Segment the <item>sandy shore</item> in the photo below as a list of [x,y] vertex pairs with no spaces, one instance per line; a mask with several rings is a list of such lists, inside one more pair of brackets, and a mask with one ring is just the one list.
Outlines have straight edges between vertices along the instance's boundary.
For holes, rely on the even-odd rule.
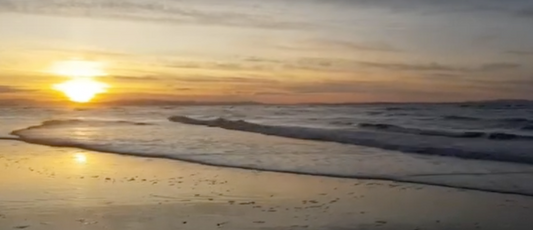
[[362,180],[328,178],[213,167],[168,160],[121,156],[66,148],[53,148],[5,140],[0,142],[0,229],[195,229],[273,229],[277,230],[294,229],[315,229],[338,230],[369,229],[533,229],[533,198],[422,185]]

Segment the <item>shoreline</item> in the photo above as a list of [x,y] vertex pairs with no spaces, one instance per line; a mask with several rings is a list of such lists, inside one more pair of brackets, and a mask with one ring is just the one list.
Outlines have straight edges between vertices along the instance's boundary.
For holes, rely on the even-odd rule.
[[283,230],[321,229],[330,230],[361,229],[436,229],[531,229],[533,222],[530,217],[533,212],[533,199],[528,197],[413,184],[371,180],[333,178],[208,166],[177,161],[106,154],[83,150],[32,145],[21,142],[0,142],[0,180],[3,186],[0,190],[0,229],[22,228],[50,230],[55,229],[270,229]]
[[[492,189],[488,189],[476,188],[465,186],[449,185],[441,183],[425,182],[410,180],[405,180],[393,178],[370,176],[371,177],[360,176],[338,175],[319,173],[310,173],[284,170],[264,169],[251,167],[215,164],[185,159],[172,158],[165,155],[143,155],[109,151],[103,150],[96,148],[92,148],[85,146],[79,146],[74,144],[68,145],[57,145],[36,141],[29,139],[23,139],[17,136],[12,138],[0,138],[0,141],[16,141],[32,145],[45,146],[49,147],[91,151],[106,154],[113,154],[121,156],[148,158],[159,159],[173,161],[178,161],[186,163],[195,164],[206,166],[226,168],[247,170],[254,171],[266,172],[283,173],[297,175],[308,176],[343,179],[366,180],[371,180],[389,182],[403,183],[428,186],[433,186],[456,189],[462,189],[474,191],[522,196],[529,197],[533,197],[533,193],[529,193],[513,191],[504,191]],[[533,172],[516,172],[516,174],[524,174],[533,173]]]

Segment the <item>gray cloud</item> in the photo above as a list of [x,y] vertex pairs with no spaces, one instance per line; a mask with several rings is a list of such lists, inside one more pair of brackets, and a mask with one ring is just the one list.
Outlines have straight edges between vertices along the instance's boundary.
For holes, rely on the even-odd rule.
[[483,64],[483,65],[479,67],[479,71],[500,71],[514,69],[521,67],[521,65],[516,63],[511,63],[504,62],[500,63],[491,63]]
[[520,16],[528,18],[533,18],[533,6],[531,7],[530,7],[518,10],[516,13],[519,17]]
[[430,71],[441,72],[451,72],[470,73],[474,72],[497,71],[502,71],[516,69],[521,67],[521,65],[517,63],[502,62],[490,63],[483,64],[479,66],[475,67],[468,67],[449,65],[437,63],[417,64],[393,63],[362,62],[358,62],[361,66],[366,67],[382,69],[393,71],[425,71],[432,72]]
[[322,83],[317,83],[305,84],[289,87],[288,90],[294,93],[301,94],[310,94],[331,93],[355,93],[363,91],[367,91],[371,89],[368,87],[373,84],[366,82],[324,82]]
[[467,71],[468,69],[461,67],[439,64],[440,63],[417,64],[392,63],[387,63],[367,62],[359,62],[360,66],[367,67],[383,69],[394,71]]
[[533,56],[533,51],[526,50],[524,51],[520,51],[513,50],[505,52],[508,54],[519,56]]
[[502,13],[513,16],[520,17],[531,18],[533,15],[533,2],[526,0],[508,0],[504,1],[498,0],[448,0],[444,1],[440,0],[328,0],[328,4],[338,4],[344,7],[363,7],[384,9],[396,12],[418,12],[424,14],[449,13],[465,12],[469,13],[476,12],[493,12]]
[[103,17],[133,20],[152,21],[182,24],[200,24],[230,26],[239,26],[270,29],[305,29],[313,26],[305,21],[296,21],[282,18],[283,14],[278,17],[273,17],[258,10],[253,5],[247,4],[231,4],[234,8],[229,8],[219,2],[209,1],[189,1],[183,2],[163,0],[146,1],[126,0],[117,1],[105,0],[77,0],[65,1],[43,0],[30,0],[26,1],[14,0],[0,0],[0,12],[5,11],[28,13],[43,14],[83,17]]
[[460,76],[460,75],[448,73],[432,73],[426,76],[433,77],[443,78],[450,79],[459,78]]
[[292,86],[286,89],[288,91],[297,94],[325,94],[332,93],[355,94],[375,95],[384,98],[397,98],[399,94],[403,98],[407,98],[409,100],[424,101],[420,98],[426,98],[435,99],[435,97],[445,99],[450,96],[457,96],[457,94],[450,95],[450,93],[445,90],[439,90],[434,88],[422,87],[416,87],[400,84],[393,82],[381,82],[359,81],[331,81],[327,82],[318,82]]
[[339,39],[315,38],[316,39],[299,40],[288,43],[283,44],[279,44],[274,47],[286,51],[302,51],[325,52],[361,52],[380,52],[397,53],[403,51],[389,44],[383,42],[377,41],[351,41]]
[[469,87],[485,91],[489,91],[496,92],[500,95],[514,95],[520,97],[529,96],[527,97],[531,98],[530,94],[533,90],[533,77],[526,78],[522,77],[513,77],[515,78],[497,79],[478,79],[470,84]]
[[463,66],[444,64],[436,62],[424,63],[399,63],[375,62],[363,61],[339,58],[303,58],[282,60],[268,59],[257,57],[251,57],[239,61],[219,62],[170,62],[164,65],[167,67],[176,68],[203,69],[212,69],[232,71],[261,71],[284,70],[303,70],[327,72],[356,72],[365,68],[392,71],[434,72],[437,73],[469,73],[493,71],[506,71],[520,68],[522,64],[507,62],[501,62],[487,63],[476,66]]
[[290,46],[280,46],[280,48],[290,49],[305,50],[331,50],[351,52],[362,51],[387,52],[400,52],[401,50],[389,44],[382,42],[364,42],[352,41],[329,39],[311,39],[313,40],[299,41],[294,44]]

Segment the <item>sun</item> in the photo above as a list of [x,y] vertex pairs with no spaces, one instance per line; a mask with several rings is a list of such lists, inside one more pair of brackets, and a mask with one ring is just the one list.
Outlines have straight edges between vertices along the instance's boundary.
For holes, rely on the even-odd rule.
[[109,86],[107,84],[99,82],[89,78],[82,78],[78,79],[75,79],[59,84],[54,85],[54,89],[63,92],[71,101],[81,103],[85,103],[91,101],[97,94],[105,92]]
[[107,74],[103,69],[103,64],[98,62],[79,60],[71,60],[65,61],[56,62],[52,67],[50,71],[55,74],[71,78],[72,79],[63,83],[54,85],[52,88],[63,93],[72,101],[79,103],[85,103],[89,102],[98,94],[106,92],[109,87],[107,84],[94,80],[94,78],[107,75]]

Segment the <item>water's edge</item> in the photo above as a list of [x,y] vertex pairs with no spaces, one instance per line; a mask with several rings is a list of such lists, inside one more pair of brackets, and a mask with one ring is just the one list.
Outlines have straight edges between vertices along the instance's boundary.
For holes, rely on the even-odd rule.
[[17,138],[0,137],[0,140],[9,141],[18,141],[30,144],[61,148],[69,148],[82,149],[97,152],[111,154],[116,154],[125,156],[136,157],[152,158],[168,160],[175,160],[194,164],[227,168],[232,168],[255,171],[266,172],[285,173],[297,175],[336,178],[351,179],[368,180],[385,181],[403,183],[416,184],[430,186],[435,186],[449,188],[470,190],[473,191],[488,192],[493,193],[515,195],[533,197],[533,193],[509,191],[505,191],[490,189],[484,189],[465,186],[457,186],[438,183],[414,181],[415,180],[373,176],[362,176],[364,175],[353,176],[329,174],[309,173],[305,173],[287,170],[265,169],[256,168],[244,166],[239,166],[216,164],[196,161],[185,159],[173,158],[166,155],[153,155],[147,156],[123,152],[117,152],[99,149],[86,146],[82,146],[72,145],[68,146],[64,145],[56,145],[40,142],[37,140]]
[[0,137],[0,140],[13,141],[17,141],[24,142],[22,139],[15,137]]

